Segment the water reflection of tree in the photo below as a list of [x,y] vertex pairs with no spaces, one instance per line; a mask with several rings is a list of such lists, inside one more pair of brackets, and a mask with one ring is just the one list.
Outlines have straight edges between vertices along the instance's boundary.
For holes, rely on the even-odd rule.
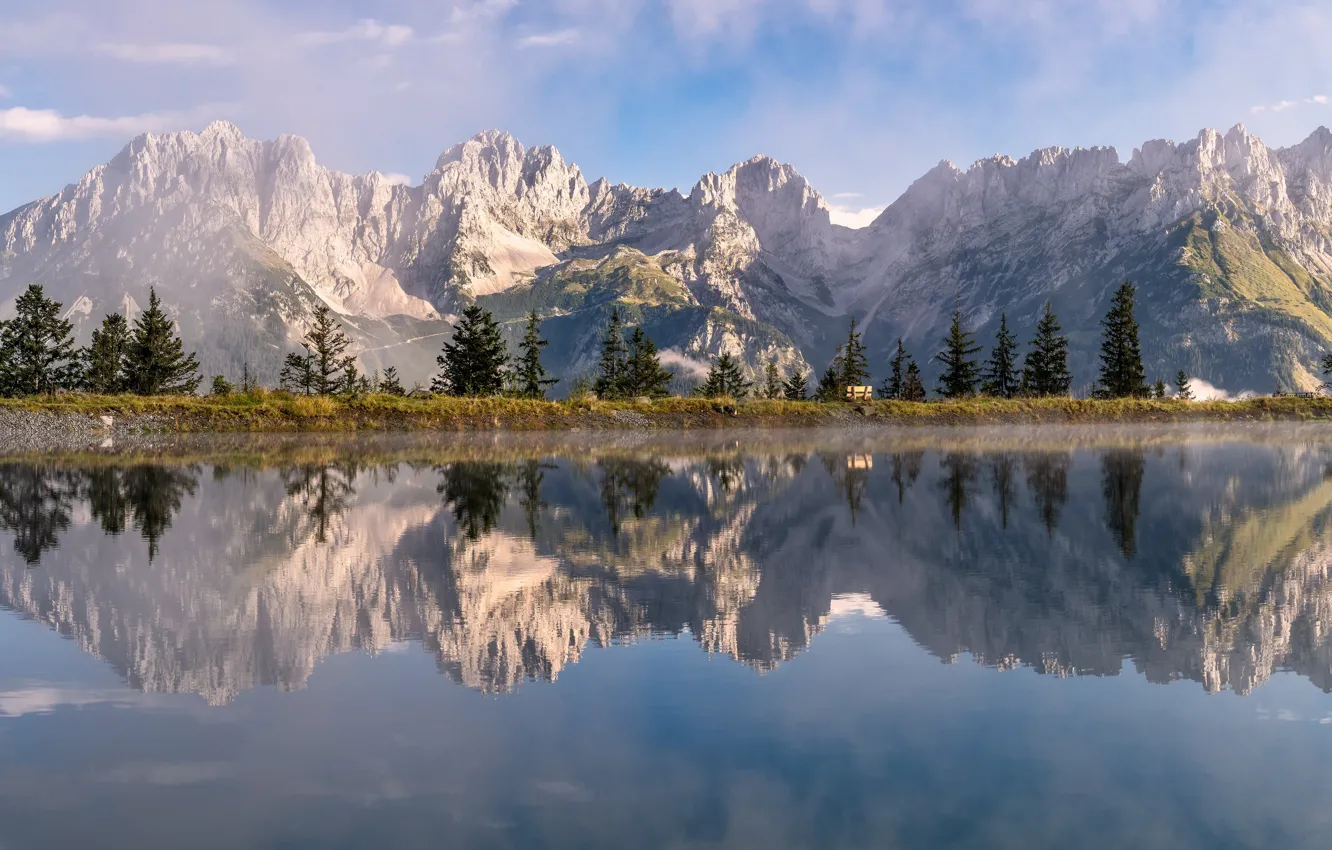
[[60,533],[69,527],[74,500],[80,495],[82,476],[75,471],[37,465],[16,463],[0,465],[0,527],[14,533],[14,548],[30,566],[38,564],[43,553],[58,547]]
[[1141,450],[1125,449],[1107,450],[1102,457],[1102,481],[1107,513],[1107,524],[1125,558],[1130,560],[1136,552],[1136,536],[1135,527],[1140,508],[1140,494],[1145,465],[1145,456]]
[[1067,453],[1041,453],[1027,456],[1024,461],[1027,483],[1048,534],[1052,536],[1068,497],[1068,476],[1070,457]]
[[[613,533],[618,536],[622,522],[630,515],[641,520],[653,507],[663,478],[670,474],[670,468],[660,460],[653,459],[647,460],[618,458],[603,461],[599,464],[602,472],[601,494],[603,503],[607,510]],[[722,483],[723,489],[729,489],[727,483]]]
[[126,468],[107,468],[88,472],[86,490],[92,516],[107,534],[121,534],[131,521],[148,543],[150,561],[156,557],[159,541],[170,527],[175,516],[181,510],[183,498],[196,494],[199,472],[198,467],[169,467],[153,465],[144,465]]
[[529,537],[535,539],[538,533],[540,513],[548,506],[541,498],[540,490],[545,477],[545,471],[557,468],[553,465],[544,463],[538,460],[528,460],[518,466],[515,478],[520,493],[519,502],[524,511],[527,521]]
[[945,475],[943,486],[946,502],[949,507],[956,529],[960,530],[962,517],[971,498],[971,490],[978,473],[979,464],[976,455],[965,452],[949,452],[941,458],[940,463]]
[[906,490],[913,486],[921,472],[924,453],[920,451],[911,452],[898,453],[892,454],[892,479],[898,491],[899,504],[903,504]]
[[451,509],[460,530],[470,540],[477,540],[495,527],[509,492],[509,486],[505,479],[505,465],[498,462],[469,461],[450,464],[438,469],[444,479],[437,489]]
[[849,509],[851,521],[854,527],[858,518],[872,464],[872,457],[868,455],[821,454],[820,458],[827,472],[840,489]]
[[299,498],[314,524],[315,542],[321,544],[326,541],[329,527],[333,520],[343,515],[348,509],[355,494],[355,483],[359,469],[354,463],[336,464],[307,464],[282,470],[281,476],[288,496]]
[[729,492],[735,489],[743,482],[744,474],[744,460],[737,456],[720,457],[712,456],[707,458],[706,463],[709,475],[717,481],[720,488],[725,492]]
[[1002,453],[992,457],[989,464],[992,480],[1001,517],[1002,528],[1006,530],[1008,526],[1009,513],[1017,497],[1016,486],[1016,468],[1017,464],[1015,456],[1009,453]]

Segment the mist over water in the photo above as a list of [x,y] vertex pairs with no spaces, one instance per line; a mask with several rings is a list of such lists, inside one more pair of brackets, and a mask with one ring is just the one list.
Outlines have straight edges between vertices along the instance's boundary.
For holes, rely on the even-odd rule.
[[1322,790],[1332,739],[1332,429],[1283,427],[702,435],[653,438],[439,437],[184,444],[145,456],[0,461],[0,846],[593,847],[1323,847],[1332,831]]

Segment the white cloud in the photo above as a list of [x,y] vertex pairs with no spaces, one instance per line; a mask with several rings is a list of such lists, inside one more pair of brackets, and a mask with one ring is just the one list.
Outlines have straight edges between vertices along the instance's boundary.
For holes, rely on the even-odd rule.
[[21,107],[0,110],[0,140],[37,143],[90,138],[103,136],[120,137],[134,136],[142,133],[173,130],[198,121],[200,115],[215,115],[219,107],[205,107],[186,113],[149,113],[132,116],[102,117],[84,115],[66,116],[55,110],[35,110]]
[[834,199],[854,199],[863,197],[863,193],[855,192],[843,192],[831,195],[830,197]]
[[689,357],[675,348],[666,348],[659,353],[659,358],[663,367],[672,368],[683,376],[705,379],[710,371],[710,365],[700,360]]
[[390,183],[402,185],[410,185],[414,182],[411,177],[405,174],[392,172],[386,173],[380,172],[381,176]]
[[829,204],[830,218],[833,224],[855,229],[867,227],[884,212],[885,207],[881,207],[858,209],[842,205]]
[[554,32],[530,35],[519,39],[517,44],[521,48],[566,46],[576,43],[580,37],[580,32],[576,29],[567,29]]
[[225,48],[216,45],[188,43],[126,44],[104,43],[97,46],[98,53],[123,61],[147,64],[196,64],[221,66],[232,64],[235,60],[234,54]]
[[478,20],[501,18],[518,5],[518,0],[476,0],[468,4],[454,7],[450,17],[451,21],[456,24],[460,24]]
[[373,19],[363,19],[346,29],[337,31],[312,31],[299,34],[296,39],[299,44],[317,46],[353,42],[367,42],[374,43],[386,48],[398,47],[412,40],[415,32],[411,27],[403,25],[389,25]]
[[3,84],[0,84],[0,99],[8,98],[12,96],[12,91],[7,87]]
[[1325,95],[1315,95],[1297,100],[1282,100],[1271,104],[1257,105],[1250,108],[1251,112],[1257,114],[1268,112],[1279,113],[1295,107],[1307,105],[1329,105],[1329,97]]

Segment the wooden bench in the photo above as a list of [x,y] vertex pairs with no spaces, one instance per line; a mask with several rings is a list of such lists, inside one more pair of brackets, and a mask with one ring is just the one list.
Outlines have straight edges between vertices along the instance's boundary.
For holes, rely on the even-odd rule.
[[845,393],[845,400],[849,402],[868,401],[872,400],[874,388],[871,386],[847,386]]

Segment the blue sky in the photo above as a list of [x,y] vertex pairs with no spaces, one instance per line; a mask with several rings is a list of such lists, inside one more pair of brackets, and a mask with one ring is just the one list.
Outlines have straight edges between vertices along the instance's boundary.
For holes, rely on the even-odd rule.
[[378,0],[5,0],[0,5],[0,211],[53,192],[111,157],[138,132],[200,128],[212,118],[229,118],[255,138],[291,133],[308,137],[321,163],[349,172],[376,170],[420,179],[443,149],[485,128],[507,128],[527,144],[554,144],[589,176],[642,185],[690,187],[702,174],[764,152],[796,165],[850,222],[858,211],[881,208],[942,158],[964,165],[997,152],[1020,157],[1039,147],[1115,145],[1123,158],[1148,138],[1191,138],[1203,127],[1227,128],[1241,122],[1273,145],[1291,144],[1332,119],[1332,3],[1301,0]]

